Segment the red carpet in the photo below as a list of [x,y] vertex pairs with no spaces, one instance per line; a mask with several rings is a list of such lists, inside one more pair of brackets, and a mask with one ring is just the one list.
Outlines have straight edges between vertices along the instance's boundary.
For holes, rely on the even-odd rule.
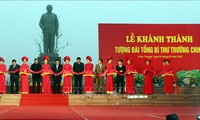
[[166,120],[166,115],[174,113],[178,114],[179,120],[196,120],[196,116],[200,113],[200,107],[198,106],[71,106],[71,108],[72,108],[76,111],[82,116],[86,118],[88,119],[86,120]]
[[0,120],[84,120],[82,117],[77,114],[68,106],[69,107],[57,106],[8,106],[0,106]]
[[196,119],[196,115],[200,113],[200,107],[196,106],[66,106],[14,106],[0,106],[0,120],[134,120],[165,120],[165,118],[167,114],[176,113],[179,117],[180,120],[194,120]]
[[68,106],[69,104],[68,95],[56,94],[24,94],[21,96],[20,105],[21,106]]
[[199,115],[200,111],[200,107],[198,106],[117,106],[119,105],[113,106],[69,106],[69,102],[68,97],[67,95],[41,94],[29,94],[25,95],[22,95],[20,103],[20,106],[0,106],[0,120],[113,120],[150,120],[165,120],[166,116],[166,115],[174,113],[177,114],[180,120],[195,120],[198,113]]

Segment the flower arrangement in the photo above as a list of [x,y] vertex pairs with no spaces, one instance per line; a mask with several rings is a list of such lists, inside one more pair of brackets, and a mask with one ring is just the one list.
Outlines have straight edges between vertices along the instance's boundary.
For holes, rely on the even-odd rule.
[[196,76],[193,74],[192,73],[189,77],[190,83],[190,85],[194,84],[198,84],[199,81],[198,80],[197,76]]
[[195,85],[199,84],[200,79],[200,75],[199,70],[195,70],[185,71],[183,70],[176,73],[176,74],[178,82],[179,85],[186,86],[194,84],[197,84]]
[[163,77],[161,76],[154,75],[153,78],[153,83],[157,84],[161,84],[163,81]]
[[143,83],[144,80],[144,76],[141,74],[136,74],[135,76],[134,74],[134,79],[136,83]]

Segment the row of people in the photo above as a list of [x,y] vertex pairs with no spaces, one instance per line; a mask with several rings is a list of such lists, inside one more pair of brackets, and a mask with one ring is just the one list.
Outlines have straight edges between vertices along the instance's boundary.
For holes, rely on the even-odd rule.
[[[37,59],[34,60],[34,65],[33,63],[29,69],[27,62],[29,57],[24,56],[22,59],[23,63],[20,67],[17,63],[16,65],[16,60],[12,60],[12,64],[7,72],[6,67],[4,63],[4,59],[0,56],[0,93],[5,93],[5,76],[6,72],[10,74],[11,86],[11,93],[18,93],[19,89],[18,80],[19,82],[19,74],[21,74],[21,81],[20,92],[23,94],[27,94],[29,91],[29,86],[28,82],[29,80],[28,76],[32,73],[33,85],[33,92],[35,92],[35,88],[36,84],[40,86],[40,80],[42,76],[42,92],[48,94],[52,93],[51,89],[50,76],[52,74],[54,90],[54,93],[60,93],[61,89],[60,84],[63,75],[64,80],[62,92],[67,94],[72,93],[72,80],[73,80],[72,76],[74,76],[74,84],[75,94],[80,94],[84,91],[85,93],[94,93],[94,90],[97,93],[103,93],[103,87],[104,89],[103,82],[104,76],[106,76],[106,85],[105,89],[107,94],[113,93],[115,88],[114,81],[114,76],[117,75],[116,80],[117,78],[116,85],[116,92],[123,94],[124,92],[127,94],[135,94],[134,81],[134,75],[137,74],[137,70],[134,67],[132,58],[127,58],[127,65],[123,65],[123,60],[119,60],[116,68],[112,62],[113,58],[110,56],[108,56],[106,65],[104,65],[102,59],[99,59],[94,71],[93,70],[92,58],[88,55],[86,58],[87,63],[84,65],[81,61],[80,57],[77,58],[77,62],[74,63],[73,68],[70,62],[70,57],[65,55],[64,60],[65,64],[61,65],[59,60],[56,60],[54,65],[50,66],[48,63],[50,57],[46,56],[42,57],[43,65],[39,64]],[[177,83],[176,82],[176,78],[174,73],[172,69],[169,64],[171,62],[168,60],[163,60],[163,71],[159,74],[164,76],[164,91],[166,94],[170,94],[174,92],[173,82]],[[143,94],[154,94],[153,87],[153,82],[152,78],[155,73],[151,64],[151,60],[146,58],[146,66],[142,74],[144,75],[144,87]],[[94,74],[96,77],[96,91],[94,89],[94,85],[93,78]],[[82,88],[82,81],[84,75],[84,90]],[[40,93],[40,87],[37,87],[37,92]],[[16,87],[14,91],[14,82]],[[126,84],[124,80],[124,79],[126,79]]]

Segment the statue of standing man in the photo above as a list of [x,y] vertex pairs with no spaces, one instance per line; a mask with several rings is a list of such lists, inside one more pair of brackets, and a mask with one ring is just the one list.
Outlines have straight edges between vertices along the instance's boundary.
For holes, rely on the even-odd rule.
[[58,19],[56,14],[52,13],[53,7],[52,5],[47,5],[46,10],[47,8],[47,12],[42,15],[40,20],[39,25],[42,30],[43,34],[43,39],[44,49],[44,53],[54,53],[55,40],[55,36],[58,37],[58,27],[59,29]]

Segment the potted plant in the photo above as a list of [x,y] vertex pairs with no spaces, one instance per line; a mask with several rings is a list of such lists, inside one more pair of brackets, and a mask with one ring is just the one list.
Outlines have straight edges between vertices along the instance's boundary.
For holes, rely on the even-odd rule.
[[134,74],[134,78],[136,85],[137,86],[142,86],[144,80],[144,76],[141,74],[136,74],[135,76]]
[[189,78],[191,87],[196,87],[197,83],[198,85],[198,80],[196,76],[192,74],[187,78]]
[[153,79],[154,86],[159,87],[157,86],[161,86],[160,85],[163,81],[163,77],[155,75],[154,74]]
[[183,86],[181,87],[187,86],[191,83],[190,82],[187,76],[188,76],[188,71],[180,70],[182,71],[177,72],[176,75],[177,80],[178,84],[178,85]]
[[185,71],[184,70],[177,72],[176,75],[177,76],[178,84],[182,86],[190,86],[194,87],[199,84],[200,79],[200,75],[199,70],[195,70]]
[[189,76],[191,84],[191,86],[196,87],[194,86],[199,85],[200,77],[200,75],[199,70],[191,70],[190,72],[190,76]]

